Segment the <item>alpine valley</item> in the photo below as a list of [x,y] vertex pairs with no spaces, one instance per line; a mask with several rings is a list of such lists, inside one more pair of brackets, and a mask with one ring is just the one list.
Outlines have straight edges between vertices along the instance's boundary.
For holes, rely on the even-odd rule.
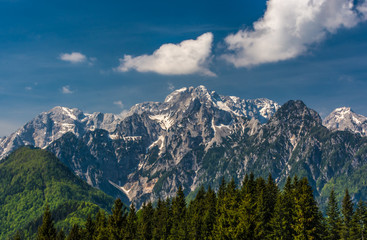
[[367,152],[367,118],[355,113],[349,108],[338,108],[323,121],[317,112],[309,108],[301,101],[288,101],[282,106],[268,99],[247,100],[232,96],[224,96],[200,86],[179,89],[167,96],[164,102],[147,102],[135,105],[126,113],[119,115],[99,113],[87,114],[80,110],[63,107],[56,107],[39,115],[9,136],[0,139],[0,155],[3,159],[16,149],[24,145],[31,145],[52,152],[69,168],[90,185],[96,187],[115,198],[119,197],[127,204],[133,202],[139,207],[144,201],[173,196],[181,184],[185,193],[193,196],[200,186],[218,188],[221,178],[233,178],[239,184],[246,174],[252,172],[257,176],[267,177],[270,173],[279,185],[284,185],[287,176],[307,177],[314,190],[317,199],[322,206],[333,187],[339,200],[347,187],[355,200],[361,199],[367,200]]

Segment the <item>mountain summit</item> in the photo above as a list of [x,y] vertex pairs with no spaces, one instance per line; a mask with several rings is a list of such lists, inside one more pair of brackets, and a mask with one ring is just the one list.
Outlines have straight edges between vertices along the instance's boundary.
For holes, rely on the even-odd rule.
[[[38,116],[19,130],[1,142],[3,157],[16,146],[27,144],[42,146],[56,155],[61,161],[89,184],[115,197],[121,197],[126,203],[135,202],[137,206],[148,200],[170,197],[175,194],[180,185],[187,194],[194,191],[201,185],[217,188],[222,177],[233,177],[238,183],[250,172],[266,178],[270,172],[278,184],[283,184],[288,176],[296,174],[300,177],[307,177],[312,185],[319,200],[328,195],[331,182],[341,185],[343,190],[348,181],[342,178],[348,176],[356,179],[356,184],[363,184],[364,178],[360,178],[358,169],[367,168],[367,139],[348,131],[334,131],[326,128],[317,112],[309,108],[300,100],[287,102],[280,107],[277,103],[267,99],[244,100],[233,96],[223,96],[202,86],[178,89],[167,96],[163,102],[147,102],[135,105],[122,116],[107,114],[86,114],[76,109],[57,108]],[[351,193],[357,196],[364,196],[363,190]]]
[[356,113],[349,107],[342,107],[336,109],[325,118],[323,122],[324,125],[331,130],[349,131],[360,134],[362,136],[367,136],[367,117],[361,115]]

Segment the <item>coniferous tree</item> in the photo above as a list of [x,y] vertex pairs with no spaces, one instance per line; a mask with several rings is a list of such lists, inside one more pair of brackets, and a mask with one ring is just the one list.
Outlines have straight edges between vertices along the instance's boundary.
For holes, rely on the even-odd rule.
[[194,200],[190,202],[188,209],[188,219],[189,227],[188,231],[189,235],[189,239],[203,239],[204,235],[203,234],[204,218],[206,205],[205,207],[205,194],[206,194],[205,190],[203,186],[201,186]]
[[[56,240],[65,240],[66,236],[63,230],[61,229],[57,234]],[[93,238],[89,238],[87,239],[91,239]]]
[[206,209],[203,221],[203,233],[204,239],[212,239],[213,231],[216,219],[216,201],[217,201],[215,192],[211,189],[210,185],[205,196],[205,205]]
[[165,239],[169,239],[170,233],[171,235],[172,221],[172,204],[171,199],[167,197],[164,203],[165,205],[165,209],[166,213],[164,214],[167,214],[165,227],[164,238]]
[[93,220],[90,214],[88,214],[87,219],[85,225],[85,238],[88,239],[93,239],[93,237],[96,231],[96,224]]
[[322,227],[322,216],[314,199],[312,189],[308,182],[307,178],[303,178],[301,181],[297,182],[297,185],[295,189],[296,193],[295,198],[295,213],[294,230],[295,232],[294,239],[298,240],[309,239],[321,239],[320,230]]
[[19,230],[18,230],[12,238],[12,240],[19,240],[23,239],[22,234]]
[[327,239],[330,240],[338,240],[340,239],[341,221],[340,217],[340,213],[336,199],[334,189],[331,190],[328,201],[326,213],[327,217],[326,219],[327,227]]
[[54,224],[48,204],[46,204],[45,210],[44,212],[42,224],[38,229],[37,236],[37,240],[47,240],[56,239],[57,232],[54,226]]
[[169,215],[168,210],[164,201],[160,198],[159,197],[157,204],[156,210],[154,212],[154,217],[153,222],[154,224],[153,239],[166,239],[167,235],[166,236],[167,228],[166,230],[167,227]]
[[96,240],[108,240],[109,238],[109,232],[107,226],[107,222],[105,213],[101,210],[97,213],[96,218],[96,224],[95,233],[94,235]]
[[185,196],[183,192],[181,185],[172,201],[172,225],[170,233],[169,239],[188,239],[187,232],[186,209],[186,205]]
[[239,195],[234,179],[232,179],[225,188],[224,197],[218,197],[217,211],[218,213],[216,223],[214,229],[214,237],[218,239],[232,239],[236,238],[237,228],[239,221],[238,204],[239,206]]
[[272,178],[273,177],[269,174],[266,184],[262,177],[257,180],[256,198],[255,225],[254,235],[255,239],[269,239],[271,235],[272,231],[272,226],[271,222],[273,215],[277,197],[278,193],[278,189]]
[[66,239],[69,240],[78,240],[83,239],[82,229],[78,226],[80,225],[74,224],[69,234]]
[[355,212],[352,218],[351,235],[351,239],[366,239],[367,237],[366,224],[367,226],[367,212],[366,203],[362,201],[359,201]]
[[256,190],[257,186],[261,181],[263,184],[263,180],[257,181],[257,184],[254,178],[254,174],[252,172],[248,178],[243,181],[244,185],[242,186],[240,195],[242,200],[239,200],[239,206],[237,211],[239,219],[239,223],[236,228],[236,232],[235,237],[238,239],[254,239],[255,237],[256,219],[255,215],[257,206],[256,204],[257,200],[257,195]]
[[123,233],[122,228],[126,223],[126,215],[123,208],[123,204],[121,200],[119,198],[115,200],[114,206],[112,209],[112,215],[108,218],[108,222],[109,234],[110,239],[115,240],[122,239],[123,237]]
[[125,235],[125,239],[132,240],[136,239],[137,235],[137,228],[138,220],[134,203],[132,203],[130,207],[130,210],[127,218]]
[[342,214],[343,216],[341,236],[343,240],[349,240],[350,238],[350,232],[352,225],[352,220],[354,212],[352,200],[349,194],[348,188],[347,190],[346,188],[344,197],[342,201]]
[[149,240],[153,238],[153,226],[154,226],[153,222],[154,210],[151,202],[148,202],[146,205],[144,202],[142,209],[141,218],[139,219],[138,230],[139,238],[145,240]]
[[295,207],[294,198],[294,187],[291,177],[288,177],[284,188],[281,194],[278,195],[274,211],[274,216],[271,222],[273,231],[274,232],[270,235],[272,239],[290,240],[294,238],[294,228],[293,230],[295,216],[294,205]]
[[261,177],[257,179],[256,180],[256,190],[254,196],[255,201],[254,203],[256,207],[254,213],[254,223],[255,225],[253,237],[255,239],[263,239],[265,236],[266,215],[266,211],[265,188],[265,183],[264,179]]

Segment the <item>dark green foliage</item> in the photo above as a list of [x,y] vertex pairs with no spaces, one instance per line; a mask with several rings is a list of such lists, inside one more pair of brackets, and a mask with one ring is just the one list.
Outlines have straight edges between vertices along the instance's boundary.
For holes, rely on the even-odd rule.
[[66,237],[64,232],[65,231],[61,230],[57,233],[56,240],[65,240]]
[[22,147],[14,152],[0,163],[0,239],[6,239],[14,234],[18,230],[22,230],[24,239],[34,238],[40,224],[42,224],[43,214],[47,202],[49,206],[50,214],[54,220],[54,227],[57,229],[64,229],[68,232],[74,224],[82,224],[85,220],[88,214],[94,214],[101,208],[106,209],[110,209],[113,202],[113,198],[94,188],[93,188],[76,176],[52,154],[44,150],[27,147]]
[[54,224],[49,207],[49,205],[47,204],[44,212],[42,224],[38,229],[37,236],[37,240],[46,240],[55,239],[57,234],[56,228],[55,228]]
[[126,225],[126,214],[124,209],[123,208],[123,204],[121,200],[117,199],[114,204],[114,206],[112,209],[112,215],[109,216],[108,220],[108,224],[110,239],[115,240],[122,239],[124,232],[122,231],[122,227]]
[[169,235],[170,231],[170,202],[169,200],[165,201],[163,201],[159,198],[156,209],[154,212],[154,224],[153,239],[167,239]]
[[[367,213],[366,203],[360,201],[355,211],[348,191],[347,190],[342,205],[342,219],[340,214],[334,191],[331,191],[326,212],[326,219],[321,215],[313,194],[312,189],[307,179],[288,178],[282,191],[278,189],[271,176],[265,181],[262,177],[256,178],[252,175],[246,176],[240,189],[236,185],[234,179],[227,183],[223,179],[217,195],[209,186],[207,192],[204,187],[200,187],[194,199],[187,205],[185,201],[185,196],[181,186],[172,201],[159,199],[155,208],[150,201],[144,205],[137,215],[134,204],[131,205],[129,213],[127,215],[121,201],[117,199],[109,215],[100,210],[94,218],[89,214],[83,226],[75,224],[69,232],[66,239],[96,240],[125,239],[136,239],[140,240],[155,239],[219,239],[284,240],[312,240],[365,239],[366,235]],[[65,234],[61,231],[57,231],[53,223],[50,211],[46,206],[42,224],[39,228],[38,239],[65,239]]]
[[334,189],[333,189],[330,194],[328,201],[326,215],[327,215],[326,219],[327,227],[327,238],[330,240],[335,240],[340,239],[341,224],[340,213],[336,199]]
[[68,240],[79,240],[83,238],[83,233],[81,228],[76,224],[74,224],[67,238],[65,239]]
[[350,233],[352,226],[352,220],[354,211],[353,206],[352,200],[349,194],[348,188],[347,190],[346,188],[345,193],[342,203],[342,216],[343,214],[342,223],[342,227],[341,236],[343,240],[349,240],[350,238]]
[[92,239],[96,231],[96,225],[92,218],[90,214],[89,213],[85,224],[85,235],[86,239]]
[[367,210],[366,203],[362,201],[359,201],[358,205],[352,219],[352,225],[350,233],[351,235],[351,239],[366,239],[367,235]]
[[295,219],[294,223],[295,239],[321,239],[322,216],[315,201],[311,187],[308,182],[306,178],[299,181],[295,189]]
[[171,233],[169,237],[169,239],[187,239],[187,232],[186,211],[186,205],[185,196],[183,192],[181,185],[176,193],[176,197],[173,198],[172,203],[172,222]]
[[151,202],[146,203],[148,204],[143,203],[141,218],[138,225],[138,236],[140,239],[149,240],[153,238],[153,228],[154,224],[153,222],[154,210]]
[[271,221],[272,225],[273,233],[270,235],[272,239],[278,239],[291,240],[295,234],[294,227],[293,229],[295,217],[295,203],[294,194],[295,186],[292,182],[292,179],[288,176],[284,189],[278,196],[274,209],[274,216]]
[[127,218],[126,225],[125,235],[125,239],[131,240],[136,239],[137,235],[137,217],[135,207],[136,206],[132,203],[130,207],[130,210]]

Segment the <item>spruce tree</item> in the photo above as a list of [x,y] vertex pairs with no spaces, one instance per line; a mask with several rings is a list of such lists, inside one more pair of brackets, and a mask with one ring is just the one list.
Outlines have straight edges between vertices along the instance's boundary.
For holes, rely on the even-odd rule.
[[341,221],[340,217],[340,213],[336,199],[334,189],[332,189],[332,190],[329,197],[326,211],[327,219],[326,217],[327,229],[327,239],[330,240],[338,240],[340,239]]
[[271,235],[272,231],[272,226],[271,221],[273,217],[274,210],[278,193],[278,189],[270,174],[269,174],[266,184],[262,178],[258,178],[257,191],[256,210],[255,212],[256,224],[254,232],[255,236],[254,235],[255,239],[269,239]]
[[[57,234],[56,240],[65,240],[66,237],[64,231],[61,229]],[[85,238],[88,239],[93,239],[91,238]]]
[[350,236],[350,232],[352,225],[352,220],[354,212],[352,200],[349,194],[348,188],[347,190],[346,188],[345,193],[342,203],[342,208],[343,222],[342,227],[341,236],[343,240],[349,240]]
[[321,239],[320,233],[321,234],[320,230],[322,227],[322,216],[314,199],[312,189],[308,182],[307,178],[304,178],[298,182],[295,189],[296,194],[295,199],[295,211],[294,228],[295,234],[294,236],[296,240],[309,239]]
[[46,204],[45,210],[44,212],[42,224],[38,229],[37,236],[37,240],[51,240],[56,239],[57,232],[54,226],[54,224],[48,204]]
[[97,213],[96,218],[95,236],[95,239],[100,240],[108,240],[109,238],[109,232],[107,226],[107,222],[105,213],[101,210]]
[[206,209],[203,221],[204,221],[203,229],[203,233],[204,239],[212,239],[213,231],[216,219],[216,195],[214,191],[215,190],[212,190],[210,186],[209,186],[208,190],[205,196],[205,203]]
[[117,198],[119,199],[116,199],[114,205],[112,209],[112,215],[109,216],[108,221],[108,227],[109,231],[110,239],[114,240],[118,240],[123,238],[123,233],[122,228],[126,223],[126,216],[121,199]]
[[214,234],[213,234],[216,239],[235,239],[239,220],[238,206],[239,204],[239,195],[234,179],[232,179],[225,188],[224,197],[220,200],[218,195],[217,212],[218,213],[216,223],[214,229]]
[[241,199],[239,199],[239,205],[237,211],[239,224],[236,226],[236,230],[235,237],[238,239],[254,239],[255,237],[256,220],[255,213],[257,206],[256,204],[257,200],[257,186],[261,181],[263,184],[263,180],[255,181],[253,172],[251,173],[247,180],[244,180],[244,184],[241,189]]
[[153,222],[154,210],[151,202],[148,202],[146,205],[144,202],[142,209],[141,218],[139,219],[138,230],[139,238],[145,240],[149,240],[153,238],[153,234],[154,228],[153,230],[154,225]]
[[86,239],[93,239],[94,233],[95,235],[96,228],[96,224],[93,220],[90,214],[88,214],[87,219],[85,225],[85,235]]
[[284,187],[282,192],[278,195],[275,207],[274,208],[274,216],[271,222],[272,227],[273,231],[270,238],[275,239],[290,240],[294,238],[294,228],[293,230],[295,215],[295,211],[294,206],[295,208],[294,195],[294,188],[291,177],[288,177],[286,181],[285,187]]
[[14,236],[13,235],[12,240],[20,240],[24,237],[22,237],[22,233],[18,230]]
[[367,212],[366,203],[360,200],[358,203],[358,205],[354,214],[352,218],[351,235],[351,239],[366,239],[367,237],[366,224],[367,226]]
[[137,235],[137,227],[138,221],[136,213],[136,211],[134,203],[132,203],[130,207],[130,210],[127,218],[126,225],[125,230],[126,228],[125,235],[125,239],[129,240],[133,240],[136,239]]
[[165,238],[166,228],[168,216],[168,212],[164,201],[163,202],[161,198],[159,198],[157,204],[157,206],[154,212],[154,217],[153,222],[154,224],[153,239],[163,239]]
[[78,226],[80,225],[74,224],[69,234],[66,239],[67,240],[78,240],[83,239],[82,229]]
[[185,196],[184,194],[181,186],[180,185],[175,197],[174,197],[172,201],[172,224],[171,233],[169,239],[187,239],[187,231],[186,210],[186,205]]
[[203,239],[203,229],[204,223],[205,207],[206,209],[205,202],[205,194],[206,194],[205,190],[203,186],[201,186],[194,200],[190,202],[188,209],[188,219],[189,227],[188,231],[189,235],[189,239]]

